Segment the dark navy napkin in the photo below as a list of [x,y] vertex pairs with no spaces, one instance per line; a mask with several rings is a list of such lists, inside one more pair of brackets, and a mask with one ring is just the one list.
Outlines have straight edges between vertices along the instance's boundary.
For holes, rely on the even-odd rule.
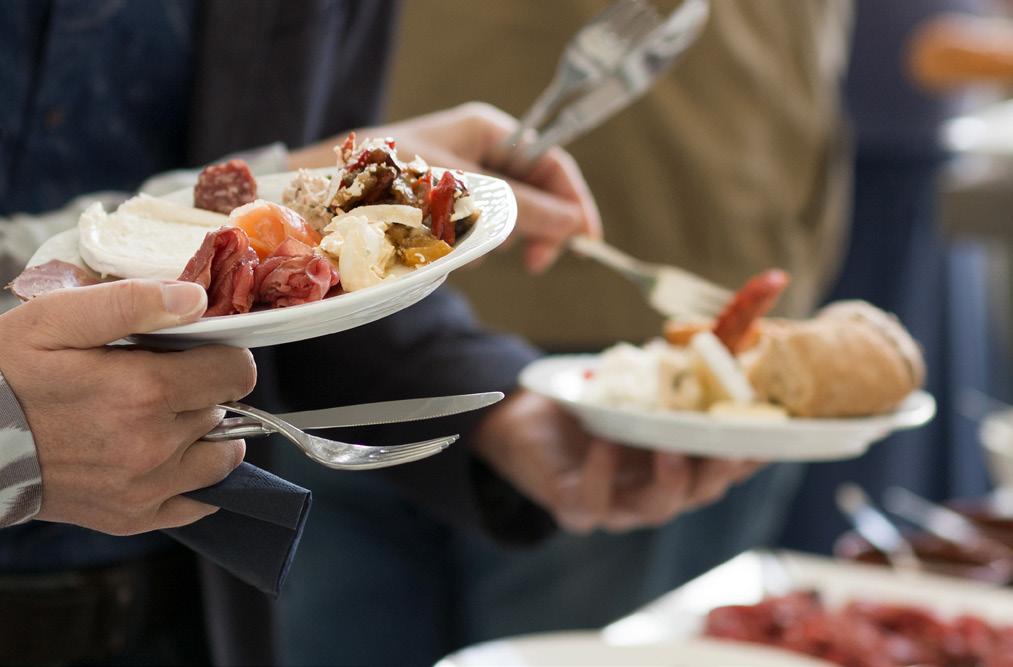
[[286,481],[266,471],[244,462],[223,481],[213,486],[186,494],[190,498],[222,508],[216,513],[189,526],[163,531],[189,548],[224,568],[241,580],[272,596],[277,596],[285,579],[299,542],[311,503],[310,491]]

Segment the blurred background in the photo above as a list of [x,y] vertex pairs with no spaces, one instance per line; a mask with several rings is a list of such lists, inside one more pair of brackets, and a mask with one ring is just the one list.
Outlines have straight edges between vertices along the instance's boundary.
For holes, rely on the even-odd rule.
[[[978,432],[983,415],[1008,399],[1011,318],[1009,261],[1013,207],[1013,109],[975,116],[1013,94],[1013,43],[1008,3],[977,0],[899,2],[827,0],[714,0],[705,32],[643,98],[570,146],[600,205],[607,240],[638,258],[681,266],[733,289],[759,270],[781,266],[794,278],[778,314],[802,318],[830,300],[860,298],[897,314],[923,347],[940,413],[929,427],[899,435],[855,462],[772,466],[716,503],[658,528],[624,535],[558,536],[535,549],[509,550],[398,512],[379,542],[398,551],[398,575],[422,582],[439,603],[379,590],[368,581],[322,583],[297,562],[284,603],[291,619],[286,644],[293,662],[307,664],[340,644],[352,658],[379,661],[526,632],[602,626],[746,549],[774,545],[827,554],[850,527],[834,505],[834,491],[842,481],[856,481],[878,502],[888,486],[900,485],[933,500],[986,499],[993,486]],[[387,104],[390,121],[480,99],[520,117],[547,84],[564,44],[575,31],[609,3],[599,0],[479,4],[465,0],[415,0],[405,4]],[[521,334],[549,352],[596,352],[619,341],[641,342],[660,335],[662,319],[645,304],[636,287],[596,264],[569,254],[541,277],[525,273],[517,247],[484,259],[480,270],[458,272],[449,282],[467,295],[485,324]],[[391,639],[371,626],[351,621],[337,633],[311,620],[338,599],[364,619],[429,614],[435,636]],[[335,566],[357,560],[350,542],[307,533],[299,560]],[[375,489],[351,485],[316,493],[317,513],[376,498]],[[855,558],[868,547],[848,535],[838,549]],[[667,12],[679,3],[654,2]]]

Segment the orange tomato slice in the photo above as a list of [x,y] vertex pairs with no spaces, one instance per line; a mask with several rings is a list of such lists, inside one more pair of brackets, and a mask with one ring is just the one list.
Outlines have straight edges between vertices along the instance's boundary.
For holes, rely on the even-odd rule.
[[315,230],[296,212],[282,205],[262,200],[258,200],[233,210],[230,216],[232,223],[246,232],[250,239],[251,246],[262,261],[269,257],[289,236],[312,247],[318,246],[322,236]]

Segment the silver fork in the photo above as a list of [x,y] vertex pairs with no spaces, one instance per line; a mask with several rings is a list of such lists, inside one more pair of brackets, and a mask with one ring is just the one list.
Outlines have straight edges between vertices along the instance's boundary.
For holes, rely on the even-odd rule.
[[329,468],[343,470],[367,470],[393,466],[420,460],[442,451],[458,439],[458,434],[429,440],[393,446],[367,446],[331,440],[309,434],[265,411],[237,402],[229,402],[218,406],[228,411],[257,419],[298,446],[310,459]]
[[[617,0],[581,28],[569,41],[560,59],[553,79],[523,117],[514,131],[502,144],[503,157],[501,169],[509,171],[511,158],[521,155],[517,150],[528,134],[557,112],[559,104],[586,89],[595,82],[612,73],[640,42],[662,22],[654,7],[641,0]],[[516,170],[521,165],[512,165]]]
[[644,294],[651,306],[663,315],[675,319],[709,319],[718,315],[732,298],[732,292],[678,267],[649,263],[639,260],[600,240],[578,235],[570,240],[570,247],[579,254],[594,259],[615,270],[636,284]]
[[[564,145],[599,125],[606,119],[641,96],[696,38],[705,24],[710,12],[710,0],[686,0],[663,21],[653,8],[644,6],[640,1],[629,0],[631,5],[638,5],[636,20],[617,20],[622,2],[613,5],[597,19],[586,25],[570,42],[561,59],[556,77],[525,115],[516,129],[502,144],[492,166],[516,174],[527,172],[540,157],[554,145]],[[617,35],[613,40],[583,37],[588,34],[593,36],[608,25]],[[563,72],[591,72],[581,79],[567,78]],[[585,65],[588,61],[598,65],[592,70]],[[539,131],[538,126],[550,119],[549,123]]]

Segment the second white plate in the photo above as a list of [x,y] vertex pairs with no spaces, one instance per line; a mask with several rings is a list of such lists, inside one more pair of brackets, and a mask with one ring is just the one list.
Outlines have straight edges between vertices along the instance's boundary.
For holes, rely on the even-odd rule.
[[935,400],[923,391],[914,392],[898,410],[890,414],[861,418],[839,419],[793,419],[778,421],[719,418],[706,413],[686,411],[656,411],[609,407],[590,403],[583,399],[583,389],[588,373],[595,371],[598,355],[568,355],[541,359],[528,366],[520,375],[520,384],[527,389],[556,401],[576,416],[591,434],[620,443],[652,449],[728,458],[747,458],[768,461],[813,461],[846,459],[860,456],[874,443],[896,430],[913,428],[929,422],[935,414]]

